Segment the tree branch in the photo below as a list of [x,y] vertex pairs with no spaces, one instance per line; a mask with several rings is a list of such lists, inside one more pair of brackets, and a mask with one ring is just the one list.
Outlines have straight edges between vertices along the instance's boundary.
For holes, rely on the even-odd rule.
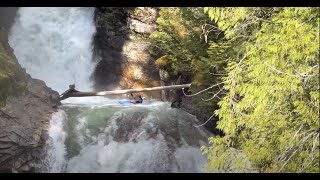
[[202,97],[201,99],[206,102],[211,100],[215,98],[222,90],[221,88],[219,91],[210,98],[206,100],[205,101]]
[[314,134],[314,132],[311,133],[303,139],[302,143],[298,146],[300,147],[297,147],[297,148],[293,153],[286,161],[283,165],[278,172],[280,172],[283,168],[293,156],[300,148],[304,145],[308,138]]
[[187,87],[191,87],[191,83],[189,84],[176,85],[166,86],[156,87],[148,88],[132,89],[120,90],[110,91],[92,92],[79,92],[81,91],[73,92],[68,92],[64,94],[60,97],[60,101],[61,100],[71,97],[75,97],[94,96],[99,96],[114,95],[125,94],[129,93],[144,92],[155,91],[162,90],[175,89],[179,89]]
[[314,151],[316,144],[316,142],[320,142],[318,141],[317,140],[319,136],[319,135],[318,133],[313,142],[312,152],[311,150],[311,152],[307,159],[305,161],[302,166],[306,163],[309,158],[311,157],[311,159],[309,163],[299,171],[300,173],[304,171],[305,169],[306,168],[311,164],[314,158]]
[[211,120],[214,115],[214,113],[213,113],[208,120],[204,123],[200,125],[195,125],[197,126],[193,125],[195,127],[200,127],[204,125]]
[[279,156],[278,160],[279,160],[283,159],[285,155],[290,148],[290,146],[295,138],[298,134],[301,129],[302,129],[303,125],[303,123],[300,127],[295,133],[293,137],[289,143],[289,145],[288,146],[282,154],[282,155]]
[[228,81],[224,81],[224,82],[219,83],[211,86],[201,91],[199,91],[199,92],[192,95],[187,95],[184,90],[184,88],[182,88],[182,90],[183,94],[187,97],[190,97],[195,96],[208,90],[219,85],[224,83]]
[[281,74],[285,74],[291,76],[304,78],[309,77],[320,75],[320,74],[307,75],[306,73],[299,73],[300,75],[291,74],[289,73],[283,72],[277,69],[276,68],[265,61],[264,64],[271,68],[273,70]]

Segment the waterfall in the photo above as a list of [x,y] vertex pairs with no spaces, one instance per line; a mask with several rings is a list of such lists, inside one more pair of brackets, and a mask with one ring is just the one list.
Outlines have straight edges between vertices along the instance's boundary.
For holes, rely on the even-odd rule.
[[95,65],[92,60],[92,38],[95,32],[94,17],[94,8],[90,8],[86,7],[78,8],[50,7],[45,8],[41,7],[26,7],[24,8],[19,8],[18,14],[12,27],[10,32],[9,41],[10,46],[14,49],[14,53],[22,67],[34,78],[40,79],[45,81],[46,85],[61,93],[67,89],[69,85],[75,83],[77,88],[84,91],[91,90],[90,76],[93,71]]
[[[43,162],[43,167],[39,172],[187,172],[204,172],[203,166],[207,163],[207,158],[200,152],[200,146],[205,145],[210,134],[203,127],[197,128],[192,125],[200,124],[195,117],[178,109],[171,109],[169,103],[154,101],[146,101],[142,104],[131,106],[120,105],[117,100],[112,100],[105,98],[96,99],[92,97],[86,98],[75,98],[71,101],[63,102],[58,111],[53,113],[48,132],[49,136],[46,148],[47,157]],[[92,60],[92,38],[95,31],[93,20],[94,8],[28,8],[19,8],[15,22],[10,32],[9,41],[19,62],[33,78],[44,80],[47,85],[60,93],[67,89],[69,84],[75,83],[77,88],[82,91],[87,91],[91,90],[90,76],[93,71],[95,65]]]
[[[95,32],[94,17],[94,8],[85,7],[79,8],[57,7],[22,7],[18,10],[15,22],[11,28],[9,36],[9,45],[13,48],[14,53],[22,67],[34,78],[41,79],[51,88],[59,92],[60,94],[66,90],[70,84],[76,84],[76,88],[86,91],[92,90],[91,86],[90,77],[95,65],[92,60],[92,38]],[[48,167],[42,169],[49,169],[50,172],[62,172],[65,164],[65,151],[64,141],[66,134],[63,129],[64,122],[67,117],[63,110],[53,113],[48,132],[49,138],[47,143],[48,155],[47,159]],[[76,99],[71,98],[65,102],[76,101]]]

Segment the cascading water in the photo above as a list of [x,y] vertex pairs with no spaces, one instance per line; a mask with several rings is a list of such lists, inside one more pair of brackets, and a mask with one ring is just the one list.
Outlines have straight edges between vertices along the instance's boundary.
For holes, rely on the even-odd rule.
[[64,109],[68,115],[68,123],[65,127],[69,133],[66,139],[68,165],[65,172],[170,172],[202,172],[207,159],[201,153],[199,147],[205,144],[209,135],[204,129],[195,128],[192,124],[198,123],[194,117],[178,109],[171,109],[169,104],[161,102],[154,102],[147,105],[130,106],[126,107],[118,105],[106,105],[82,107],[77,107],[65,106]]
[[95,32],[95,28],[93,20],[94,12],[94,8],[52,8],[29,7],[19,9],[17,17],[10,33],[9,42],[17,58],[22,67],[26,68],[26,72],[30,74],[34,78],[44,80],[48,86],[60,93],[67,89],[69,84],[75,83],[77,87],[82,90],[91,90],[91,85],[89,78],[95,66],[92,60],[92,46],[91,48],[92,37]]
[[[142,105],[126,106],[119,105],[117,100],[112,100],[105,98],[94,98],[70,98],[63,101],[58,112],[54,113],[48,130],[49,138],[47,144],[47,158],[43,163],[43,168],[40,172],[202,172],[207,160],[200,152],[200,146],[205,145],[210,134],[204,128],[197,128],[191,125],[199,123],[195,117],[178,109],[171,109],[168,103],[156,101],[145,101]],[[94,8],[20,8],[16,21],[11,30],[9,42],[20,63],[32,77],[44,80],[48,86],[62,94],[69,84],[75,83],[79,90],[91,90],[91,84],[89,78],[95,65],[92,61],[92,53],[91,42],[95,29],[93,21]]]

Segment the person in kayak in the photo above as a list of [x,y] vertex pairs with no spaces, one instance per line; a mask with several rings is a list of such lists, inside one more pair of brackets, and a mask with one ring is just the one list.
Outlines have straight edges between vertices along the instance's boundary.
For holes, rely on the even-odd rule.
[[133,97],[133,101],[131,101],[135,104],[138,104],[143,102],[143,99],[141,95],[139,94],[138,94],[134,97],[132,93],[131,92],[131,97]]

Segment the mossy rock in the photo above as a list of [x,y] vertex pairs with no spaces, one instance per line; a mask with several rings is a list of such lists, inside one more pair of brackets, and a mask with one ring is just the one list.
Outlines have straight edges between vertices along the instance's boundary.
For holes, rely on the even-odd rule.
[[6,100],[9,95],[18,95],[22,93],[26,89],[26,85],[24,76],[19,67],[16,63],[15,59],[11,55],[5,48],[5,46],[7,42],[4,42],[6,38],[4,38],[4,32],[0,31],[0,62],[0,107],[5,106]]

